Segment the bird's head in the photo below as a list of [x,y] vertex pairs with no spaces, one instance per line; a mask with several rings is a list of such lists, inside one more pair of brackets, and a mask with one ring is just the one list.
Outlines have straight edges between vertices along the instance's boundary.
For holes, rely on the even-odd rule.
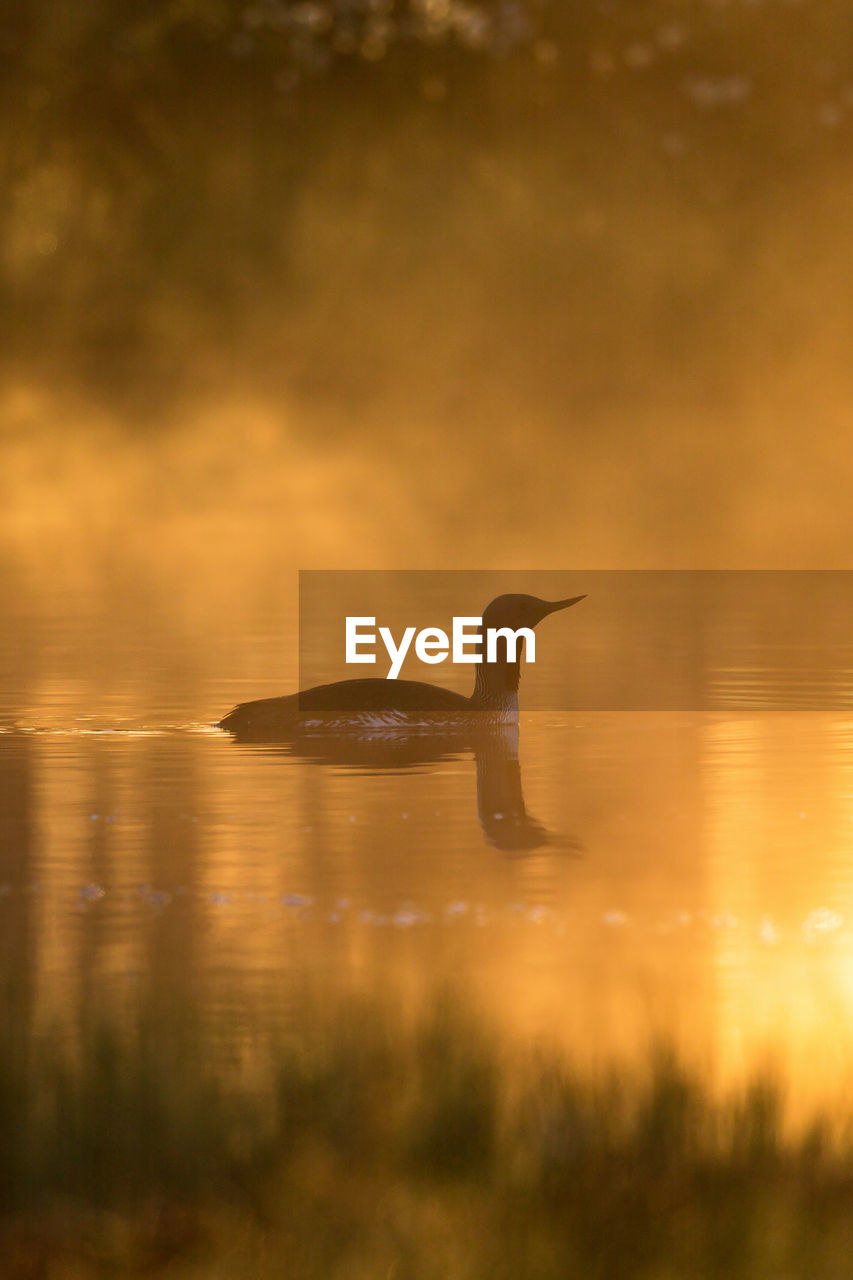
[[[513,646],[515,656],[510,656],[510,646],[508,640],[504,651],[498,650],[491,660],[481,661],[476,668],[475,690],[471,700],[477,705],[485,707],[500,707],[504,713],[513,710],[517,719],[517,692],[519,683],[522,646]],[[483,633],[507,629],[517,633],[522,628],[532,629],[548,615],[571,606],[584,599],[583,595],[551,602],[526,594],[505,594],[492,600],[482,614]]]
[[571,606],[587,597],[582,595],[551,602],[530,595],[520,594],[506,594],[497,597],[489,603],[482,615],[484,628],[509,628],[516,630],[522,627],[535,628],[546,616]]

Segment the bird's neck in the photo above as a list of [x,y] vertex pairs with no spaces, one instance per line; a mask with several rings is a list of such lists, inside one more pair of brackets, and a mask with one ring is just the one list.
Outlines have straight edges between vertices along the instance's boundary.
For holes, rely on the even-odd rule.
[[476,670],[475,685],[471,700],[472,705],[479,709],[499,711],[503,717],[517,719],[518,713],[518,690],[520,674],[520,661],[508,662],[478,663]]

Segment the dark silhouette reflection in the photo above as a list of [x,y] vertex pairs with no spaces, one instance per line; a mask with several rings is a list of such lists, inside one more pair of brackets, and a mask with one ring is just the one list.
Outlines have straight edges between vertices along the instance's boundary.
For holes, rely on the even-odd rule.
[[447,726],[434,730],[404,728],[374,730],[365,728],[334,732],[298,731],[288,742],[256,744],[240,743],[268,752],[272,750],[308,762],[370,772],[411,769],[474,755],[476,764],[478,817],[485,839],[492,846],[506,853],[524,853],[551,842],[551,833],[527,813],[524,799],[519,754],[519,732],[517,724],[474,729],[468,723],[455,730]]
[[549,833],[545,827],[528,814],[524,800],[518,746],[518,726],[511,726],[499,733],[481,736],[475,745],[478,815],[481,827],[488,842],[499,850],[510,853],[521,853],[538,848],[549,841]]

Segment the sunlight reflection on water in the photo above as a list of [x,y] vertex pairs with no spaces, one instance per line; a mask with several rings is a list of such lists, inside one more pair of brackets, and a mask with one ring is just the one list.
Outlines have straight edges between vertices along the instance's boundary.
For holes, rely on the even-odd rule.
[[837,715],[530,715],[522,716],[519,757],[525,821],[535,836],[523,850],[501,851],[478,804],[478,765],[470,752],[402,767],[353,768],[277,748],[244,748],[205,726],[107,731],[80,726],[5,733],[0,740],[5,840],[0,881],[8,982],[30,989],[20,1015],[44,1023],[59,1012],[70,1027],[93,1000],[125,1006],[140,997],[165,1011],[188,1000],[205,1013],[227,1044],[233,1009],[251,1006],[269,1026],[285,1021],[292,997],[307,982],[330,1002],[353,991],[402,999],[410,1009],[430,1000],[436,984],[449,984],[515,1037],[544,1037],[583,1061],[633,1054],[663,1035],[726,1077],[776,1055],[802,1091],[836,1090],[850,1049],[853,885],[849,858],[853,801],[850,723]]

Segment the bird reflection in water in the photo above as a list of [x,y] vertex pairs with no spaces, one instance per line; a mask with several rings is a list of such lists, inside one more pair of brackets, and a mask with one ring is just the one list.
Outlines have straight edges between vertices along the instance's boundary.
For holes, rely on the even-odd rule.
[[[502,852],[519,855],[556,842],[554,835],[527,812],[524,799],[518,748],[519,733],[517,724],[459,733],[397,730],[323,733],[301,733],[279,748],[284,755],[317,764],[368,772],[404,771],[466,758],[473,753],[476,764],[478,817],[486,842]],[[560,847],[576,849],[574,842],[559,838]],[[276,749],[274,744],[265,743],[262,748],[267,752]]]

